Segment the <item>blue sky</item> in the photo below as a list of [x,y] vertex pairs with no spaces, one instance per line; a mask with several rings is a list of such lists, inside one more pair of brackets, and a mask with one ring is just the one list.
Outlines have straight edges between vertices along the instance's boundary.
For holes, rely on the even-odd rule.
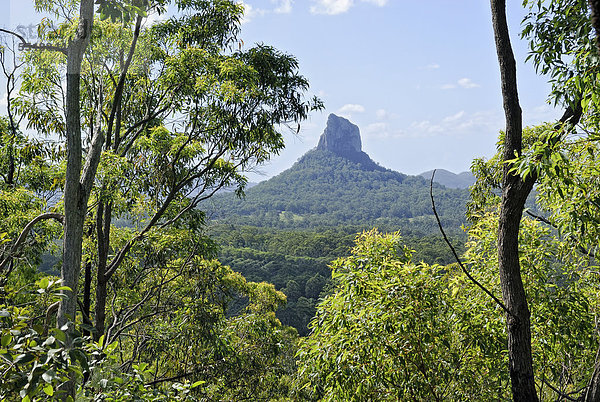
[[[434,168],[443,168],[457,172],[468,170],[474,157],[493,155],[498,132],[504,125],[499,74],[491,26],[489,2],[484,0],[322,0],[318,1],[245,0],[248,13],[241,33],[247,45],[263,41],[299,58],[301,70],[311,83],[311,91],[324,99],[326,111],[314,114],[304,125],[298,137],[287,135],[288,147],[280,156],[261,169],[268,177],[288,167],[305,152],[316,145],[329,113],[344,115],[360,127],[364,151],[383,166],[409,174],[415,174]],[[510,27],[518,65],[520,96],[526,125],[554,119],[560,114],[545,103],[549,89],[545,77],[537,76],[532,65],[524,63],[528,45],[519,39],[520,23],[525,13],[520,1],[510,1],[508,12]]]
[[[315,113],[303,124],[299,136],[286,132],[286,149],[268,164],[249,174],[251,181],[260,181],[279,173],[316,145],[329,113],[345,116],[360,127],[364,151],[383,166],[409,174],[417,174],[437,167],[457,172],[468,170],[474,157],[493,155],[498,132],[504,125],[498,68],[493,40],[489,2],[480,0],[243,0],[246,10],[241,36],[246,49],[256,43],[269,44],[298,58],[301,72],[311,83],[310,93],[319,96],[325,103],[325,111]],[[533,124],[554,119],[561,113],[545,104],[549,88],[544,77],[537,76],[532,65],[524,63],[528,45],[519,39],[520,23],[525,13],[520,1],[510,1],[508,11],[510,27],[517,60],[520,95],[525,123]],[[14,29],[34,23],[40,18],[33,13],[33,1],[0,0],[0,25]]]

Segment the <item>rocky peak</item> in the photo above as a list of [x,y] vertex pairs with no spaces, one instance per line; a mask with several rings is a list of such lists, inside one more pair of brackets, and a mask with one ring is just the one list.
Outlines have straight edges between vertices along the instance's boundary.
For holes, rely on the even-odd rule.
[[330,151],[338,155],[347,157],[354,154],[361,152],[361,141],[359,128],[346,119],[330,113],[325,130],[321,136],[318,144],[317,149]]
[[346,119],[330,113],[325,130],[321,136],[317,148],[318,151],[327,151],[361,165],[363,169],[370,170],[385,170],[370,159],[366,153],[362,151],[360,132],[358,127]]

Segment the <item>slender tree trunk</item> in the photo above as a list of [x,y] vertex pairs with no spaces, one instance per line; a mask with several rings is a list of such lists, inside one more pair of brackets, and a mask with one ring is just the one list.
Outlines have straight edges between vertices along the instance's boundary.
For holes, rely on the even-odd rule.
[[97,341],[105,332],[107,288],[108,278],[106,274],[108,255],[109,249],[110,229],[112,209],[110,204],[105,204],[101,202],[98,207],[97,212],[97,242],[98,264],[96,290],[95,319],[95,328],[96,330],[95,337]]
[[[108,283],[113,272],[107,274],[108,256],[110,245],[110,229],[112,214],[112,206],[110,202],[106,203],[100,201],[97,211],[97,242],[98,264],[96,286],[95,321],[95,339],[97,340],[105,333],[106,307],[108,293],[107,289]],[[133,38],[127,57],[123,65],[118,84],[115,90],[114,99],[108,121],[107,128],[106,148],[112,148],[116,152],[120,144],[120,139],[122,103],[123,95],[127,76],[135,51],[140,34],[143,18],[137,15]]]
[[104,142],[104,137],[101,129],[102,117],[102,104],[99,102],[96,120],[96,125],[83,171],[81,170],[82,156],[80,110],[80,74],[83,55],[89,42],[92,28],[94,12],[94,0],[82,0],[80,4],[80,17],[79,24],[75,39],[71,41],[67,49],[67,84],[66,107],[67,162],[64,200],[65,214],[63,257],[61,276],[64,285],[69,287],[72,291],[64,291],[65,297],[61,301],[57,317],[57,324],[60,328],[75,318],[77,303],[77,289],[80,271],[82,252],[83,226],[87,210],[87,204],[99,163]]
[[[85,267],[84,282],[83,305],[83,312],[82,310],[84,324],[89,326],[93,325],[89,318],[90,317],[91,299],[91,289],[92,273],[91,275],[92,267],[92,262],[87,262]],[[85,330],[81,332],[85,336],[89,336],[91,331]]]
[[79,74],[69,73],[67,77],[67,147],[68,159],[66,173],[66,178],[64,194],[65,214],[63,257],[61,273],[62,284],[71,288],[71,292],[65,291],[67,297],[61,301],[57,318],[58,327],[61,327],[70,320],[74,320],[76,305],[77,285],[81,260],[81,250],[85,210],[81,207],[82,193],[80,183],[81,159],[82,157],[79,114],[79,87],[80,79]]
[[[535,386],[531,348],[530,315],[521,276],[518,249],[518,239],[520,223],[526,198],[533,187],[533,179],[524,182],[519,175],[509,172],[510,165],[504,164],[502,195],[498,237],[499,274],[504,303],[510,312],[507,316],[509,367],[512,391],[514,401],[538,401]],[[518,96],[516,74],[516,65],[511,45],[506,17],[506,9],[505,0],[491,0],[492,20],[497,51],[501,74],[503,102],[506,120],[503,161],[509,160],[521,153],[522,141],[522,119]]]
[[[57,326],[60,328],[74,321],[77,307],[77,290],[81,263],[83,231],[83,225],[87,209],[87,205],[89,182],[82,186],[81,175],[82,155],[80,109],[80,79],[81,67],[84,53],[89,43],[92,29],[94,10],[94,0],[81,0],[79,22],[77,31],[74,38],[70,42],[67,49],[67,74],[66,113],[67,163],[64,196],[65,215],[63,247],[63,258],[61,272],[62,285],[70,287],[71,291],[63,291],[65,296],[61,300],[57,315]],[[66,393],[65,397],[75,397],[75,383],[73,379],[61,385],[60,390]],[[95,173],[94,158],[88,158],[84,180],[88,177],[91,172]],[[68,334],[67,339],[67,347],[71,346],[72,339]],[[91,167],[88,162],[93,162]],[[90,154],[95,150],[91,149]]]
[[595,31],[596,46],[600,54],[600,0],[589,0],[591,11],[591,21]]

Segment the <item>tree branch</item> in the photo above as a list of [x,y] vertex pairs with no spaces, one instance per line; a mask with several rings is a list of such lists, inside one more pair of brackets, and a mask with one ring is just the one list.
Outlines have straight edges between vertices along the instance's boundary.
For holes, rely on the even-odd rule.
[[502,302],[485,287],[470,274],[460,259],[454,247],[453,247],[446,234],[441,223],[439,216],[436,209],[435,204],[433,193],[433,181],[435,176],[436,170],[434,170],[432,176],[430,180],[430,196],[432,205],[432,209],[444,240],[451,250],[455,259],[459,265],[462,270],[471,281],[485,292],[488,296],[492,298],[496,304],[502,308],[507,314],[514,317],[514,316]]
[[4,270],[4,269],[9,262],[12,257],[18,252],[32,228],[39,222],[43,220],[52,219],[56,220],[61,223],[64,223],[64,217],[62,214],[54,213],[45,213],[36,217],[27,224],[11,248],[8,254],[2,261],[0,264],[0,271]]

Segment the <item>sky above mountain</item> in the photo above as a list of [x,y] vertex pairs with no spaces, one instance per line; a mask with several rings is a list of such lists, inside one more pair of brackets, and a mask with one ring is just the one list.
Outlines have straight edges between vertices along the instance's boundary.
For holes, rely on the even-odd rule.
[[[245,12],[241,36],[246,49],[257,43],[269,44],[298,58],[301,71],[311,82],[310,92],[324,100],[326,110],[314,113],[301,127],[298,135],[285,128],[287,148],[269,163],[250,173],[250,181],[261,181],[286,169],[308,150],[315,147],[325,127],[329,112],[344,116],[360,127],[363,151],[383,166],[409,174],[415,174],[435,168],[442,168],[456,172],[468,170],[473,158],[493,155],[498,132],[504,125],[499,75],[488,1],[479,0],[244,0]],[[549,88],[545,77],[537,76],[532,65],[524,62],[527,55],[527,43],[519,39],[520,23],[526,12],[519,1],[511,1],[508,7],[509,24],[518,65],[518,77],[525,124],[535,124],[557,118],[561,114],[546,103]],[[0,26],[13,28],[30,26],[41,18],[33,13],[33,1],[0,0],[0,9],[8,12],[0,13]]]

